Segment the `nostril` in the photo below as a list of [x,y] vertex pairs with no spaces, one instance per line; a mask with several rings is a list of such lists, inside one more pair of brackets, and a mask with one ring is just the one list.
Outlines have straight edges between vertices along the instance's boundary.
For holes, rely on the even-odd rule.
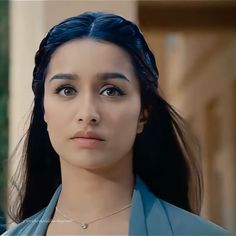
[[99,122],[100,120],[99,116],[95,115],[90,115],[92,116],[88,116],[82,117],[83,116],[77,117],[77,121],[79,122],[94,123],[94,124]]

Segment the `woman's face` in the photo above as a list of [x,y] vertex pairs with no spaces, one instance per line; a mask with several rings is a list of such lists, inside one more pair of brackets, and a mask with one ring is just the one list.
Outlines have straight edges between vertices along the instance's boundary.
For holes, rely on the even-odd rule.
[[90,39],[77,39],[66,43],[59,47],[52,56],[49,66],[45,82],[45,89],[44,106],[45,112],[44,119],[48,126],[48,131],[52,145],[62,161],[74,166],[87,169],[98,169],[114,167],[119,163],[123,163],[132,162],[132,149],[135,138],[138,133],[142,132],[144,123],[141,111],[140,89],[138,81],[136,77],[128,54],[116,45],[106,42],[100,42]]

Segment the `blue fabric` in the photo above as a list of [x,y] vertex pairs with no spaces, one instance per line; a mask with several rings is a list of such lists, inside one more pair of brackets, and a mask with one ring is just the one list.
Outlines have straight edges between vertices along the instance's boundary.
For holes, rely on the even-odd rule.
[[[161,236],[181,236],[187,235],[210,236],[227,236],[231,235],[229,232],[209,221],[166,202],[158,198],[151,193],[141,179],[137,177],[132,199],[131,215],[129,225],[129,235],[138,236],[138,235]],[[43,236],[45,233],[53,213],[61,191],[61,186],[59,186],[52,198],[48,206],[29,218],[4,233],[4,236],[32,235]]]

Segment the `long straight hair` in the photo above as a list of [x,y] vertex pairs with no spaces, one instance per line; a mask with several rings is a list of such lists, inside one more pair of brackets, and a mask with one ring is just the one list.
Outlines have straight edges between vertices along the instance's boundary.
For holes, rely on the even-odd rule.
[[35,97],[28,131],[25,138],[20,167],[20,182],[12,188],[17,188],[18,196],[10,209],[10,216],[15,222],[19,222],[39,211],[47,205],[55,190],[61,182],[61,175],[59,157],[52,146],[48,134],[46,124],[43,118],[44,114],[43,102],[44,96],[44,82],[51,56],[55,50],[63,44],[73,39],[88,38],[105,42],[110,42],[124,49],[130,56],[136,76],[140,84],[142,109],[148,109],[149,117],[143,132],[136,137],[134,147],[133,173],[140,176],[149,188],[156,196],[188,211],[199,214],[202,200],[202,173],[199,159],[193,149],[186,127],[185,122],[181,117],[160,95],[158,88],[158,82],[159,74],[154,57],[138,27],[133,23],[117,15],[101,12],[87,12],[78,16],[68,18],[51,29],[41,43],[35,57],[32,87]]

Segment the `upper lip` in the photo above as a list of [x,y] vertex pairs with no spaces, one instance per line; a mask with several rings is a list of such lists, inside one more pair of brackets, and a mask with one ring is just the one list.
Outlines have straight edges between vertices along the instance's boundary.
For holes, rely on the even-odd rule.
[[72,139],[79,138],[95,139],[102,141],[104,141],[104,140],[101,136],[96,133],[92,131],[78,131],[80,132],[76,132],[72,138]]

